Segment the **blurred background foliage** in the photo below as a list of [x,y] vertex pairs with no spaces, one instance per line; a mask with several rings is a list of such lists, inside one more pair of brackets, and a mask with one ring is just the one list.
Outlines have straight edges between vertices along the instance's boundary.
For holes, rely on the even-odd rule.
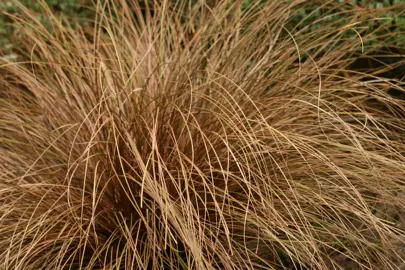
[[[403,60],[405,45],[405,10],[404,8],[405,0],[314,0],[312,1],[306,1],[296,13],[292,14],[292,18],[288,22],[286,28],[304,32],[317,31],[329,23],[345,23],[345,18],[342,14],[339,9],[328,9],[324,6],[331,3],[335,6],[341,4],[346,6],[351,4],[353,9],[369,8],[382,10],[383,17],[370,23],[369,27],[371,32],[375,29],[379,29],[378,36],[381,38],[376,38],[372,37],[363,41],[365,46],[380,55],[373,65],[378,65],[382,63],[391,64],[396,63]],[[77,24],[84,25],[89,24],[90,26],[94,17],[93,0],[19,0],[20,3],[30,9],[39,21],[52,30],[48,18],[42,13],[41,1],[44,1],[57,16],[63,16],[69,24],[73,27]],[[0,0],[0,55],[12,58],[16,57],[13,53],[13,48],[18,46],[19,31],[17,26],[11,22],[13,21],[9,15],[17,15],[22,12],[17,0]],[[269,1],[281,1],[279,0],[245,0],[241,6],[242,9],[248,9],[253,5],[263,3]],[[395,74],[405,74],[405,65],[401,65],[401,70],[394,70]],[[194,2],[198,0],[169,0],[175,2],[183,1]],[[141,4],[147,0],[138,0]],[[221,0],[206,0],[215,2]],[[367,57],[367,61],[370,62],[370,57]],[[294,0],[282,0],[289,2]],[[362,55],[359,51],[359,59]],[[319,20],[322,16],[323,20]]]
[[[323,23],[330,21],[345,19],[335,10],[331,11],[337,14],[329,14],[327,20],[323,20],[319,23],[313,23],[324,14],[323,6],[328,2],[352,4],[356,8],[366,7],[376,9],[387,9],[386,15],[377,23],[386,25],[387,30],[399,34],[390,42],[394,45],[405,45],[405,35],[400,34],[405,31],[405,9],[400,16],[393,16],[392,11],[395,7],[405,3],[405,0],[335,0],[331,1],[322,0],[306,2],[302,9],[298,13],[293,15],[294,17],[291,22],[303,22],[300,27],[311,24],[310,31],[314,31],[321,27]],[[63,14],[63,16],[71,19],[72,27],[76,23],[83,24],[92,20],[94,13],[92,9],[93,4],[91,0],[45,0],[46,4],[57,14]],[[13,21],[4,13],[16,15],[22,11],[15,0],[4,0],[0,2],[0,45],[2,49],[9,49],[13,46],[12,38],[16,31],[11,22]],[[47,25],[47,18],[41,14],[41,1],[25,0],[20,0],[19,2],[34,12],[38,12],[37,19]],[[245,0],[242,5],[242,9],[247,9],[252,5],[258,2],[275,1],[279,0]],[[192,0],[170,0],[174,2],[183,1],[194,1]],[[139,0],[140,3],[145,0]],[[397,10],[395,14],[399,14]]]
[[[23,12],[17,1],[13,0],[0,0],[0,51],[4,55],[9,54],[16,45],[16,41],[19,35],[18,27],[14,24],[10,15],[13,16]],[[45,0],[46,3],[56,15],[63,15],[63,17],[68,18],[68,22],[74,27],[76,23],[83,25],[87,23],[90,23],[94,15],[92,9],[92,1],[88,0]],[[19,3],[36,13],[36,19],[43,23],[46,26],[50,26],[49,19],[43,15],[43,10],[40,0],[20,0]]]

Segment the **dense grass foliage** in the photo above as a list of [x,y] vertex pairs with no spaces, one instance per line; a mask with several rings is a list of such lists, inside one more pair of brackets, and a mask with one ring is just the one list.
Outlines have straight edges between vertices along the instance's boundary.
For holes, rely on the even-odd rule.
[[[404,269],[405,172],[404,101],[390,92],[403,93],[405,89],[400,81],[382,78],[378,75],[392,68],[388,66],[378,67],[372,75],[350,70],[359,52],[374,51],[373,39],[383,44],[384,25],[373,24],[385,10],[362,8],[336,1],[325,2],[318,20],[305,24],[296,21],[297,16],[311,1],[265,1],[248,4],[244,1],[167,1],[143,2],[119,0],[95,2],[96,16],[92,27],[71,26],[44,5],[42,12],[50,27],[36,17],[36,13],[24,8],[14,22],[22,29],[17,61],[5,57],[0,60],[0,269]],[[339,13],[343,20],[330,20],[328,14]],[[309,31],[315,23],[317,31]]]

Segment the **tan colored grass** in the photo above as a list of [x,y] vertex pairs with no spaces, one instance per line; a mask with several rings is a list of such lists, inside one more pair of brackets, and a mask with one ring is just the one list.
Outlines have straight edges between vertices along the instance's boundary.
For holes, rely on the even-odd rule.
[[367,81],[362,80],[367,75],[351,72],[347,78],[342,75],[353,59],[349,56],[361,49],[362,42],[379,34],[366,28],[379,15],[367,10],[354,10],[353,6],[327,2],[324,8],[343,12],[345,20],[325,21],[324,26],[314,32],[296,29],[289,23],[296,12],[308,3],[303,1],[272,1],[241,11],[242,1],[214,1],[209,5],[203,2],[179,1],[177,5],[167,0],[141,7],[137,2],[114,0],[96,6],[98,11],[94,29],[71,28],[45,8],[53,26],[51,30],[44,27],[28,9],[18,20],[24,27],[24,44],[17,63],[2,59],[0,75],[0,269],[351,269],[401,269],[405,262],[401,249],[405,243],[405,233],[401,229],[397,215],[405,212],[404,103],[387,95],[388,89],[404,90],[400,84],[376,77]]

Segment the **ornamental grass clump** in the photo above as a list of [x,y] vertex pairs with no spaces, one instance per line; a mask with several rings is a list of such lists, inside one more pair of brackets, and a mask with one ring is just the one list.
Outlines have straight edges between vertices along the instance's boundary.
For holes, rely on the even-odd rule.
[[[22,31],[17,61],[4,57],[0,65],[0,269],[404,269],[405,172],[404,101],[389,94],[392,90],[404,92],[401,82],[378,77],[378,70],[371,75],[348,69],[357,54],[374,49],[368,41],[382,37],[383,26],[370,29],[369,25],[382,20],[377,10],[362,9],[335,1],[321,3],[322,16],[306,25],[306,18],[297,21],[294,15],[308,4],[304,1],[255,1],[249,5],[242,1],[151,1],[105,0],[94,4],[94,22],[88,26],[73,25],[44,6],[42,12],[49,26],[38,20],[35,13],[21,6],[22,14],[13,18]],[[317,31],[307,31],[316,23]],[[338,14],[340,19],[329,19]]]

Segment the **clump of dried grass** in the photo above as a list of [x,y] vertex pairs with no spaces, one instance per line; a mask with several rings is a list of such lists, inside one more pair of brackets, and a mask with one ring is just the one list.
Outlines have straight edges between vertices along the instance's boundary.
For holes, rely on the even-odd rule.
[[398,225],[401,213],[405,213],[404,103],[388,95],[388,89],[404,90],[400,84],[374,77],[365,81],[365,74],[343,72],[352,62],[351,55],[360,49],[363,41],[376,36],[364,27],[377,16],[366,10],[355,10],[350,5],[326,3],[324,9],[344,14],[344,20],[327,20],[328,12],[320,20],[321,26],[317,32],[309,32],[302,27],[291,27],[291,18],[306,2],[270,1],[241,9],[242,1],[221,1],[214,3],[180,1],[176,5],[169,1],[141,6],[136,3],[116,0],[96,4],[97,16],[93,29],[71,28],[45,8],[53,29],[45,28],[28,9],[17,21],[24,26],[25,44],[20,53],[21,62],[1,61],[0,100],[0,269],[319,269],[384,269],[399,269],[404,262],[400,249],[404,244],[404,233]]

